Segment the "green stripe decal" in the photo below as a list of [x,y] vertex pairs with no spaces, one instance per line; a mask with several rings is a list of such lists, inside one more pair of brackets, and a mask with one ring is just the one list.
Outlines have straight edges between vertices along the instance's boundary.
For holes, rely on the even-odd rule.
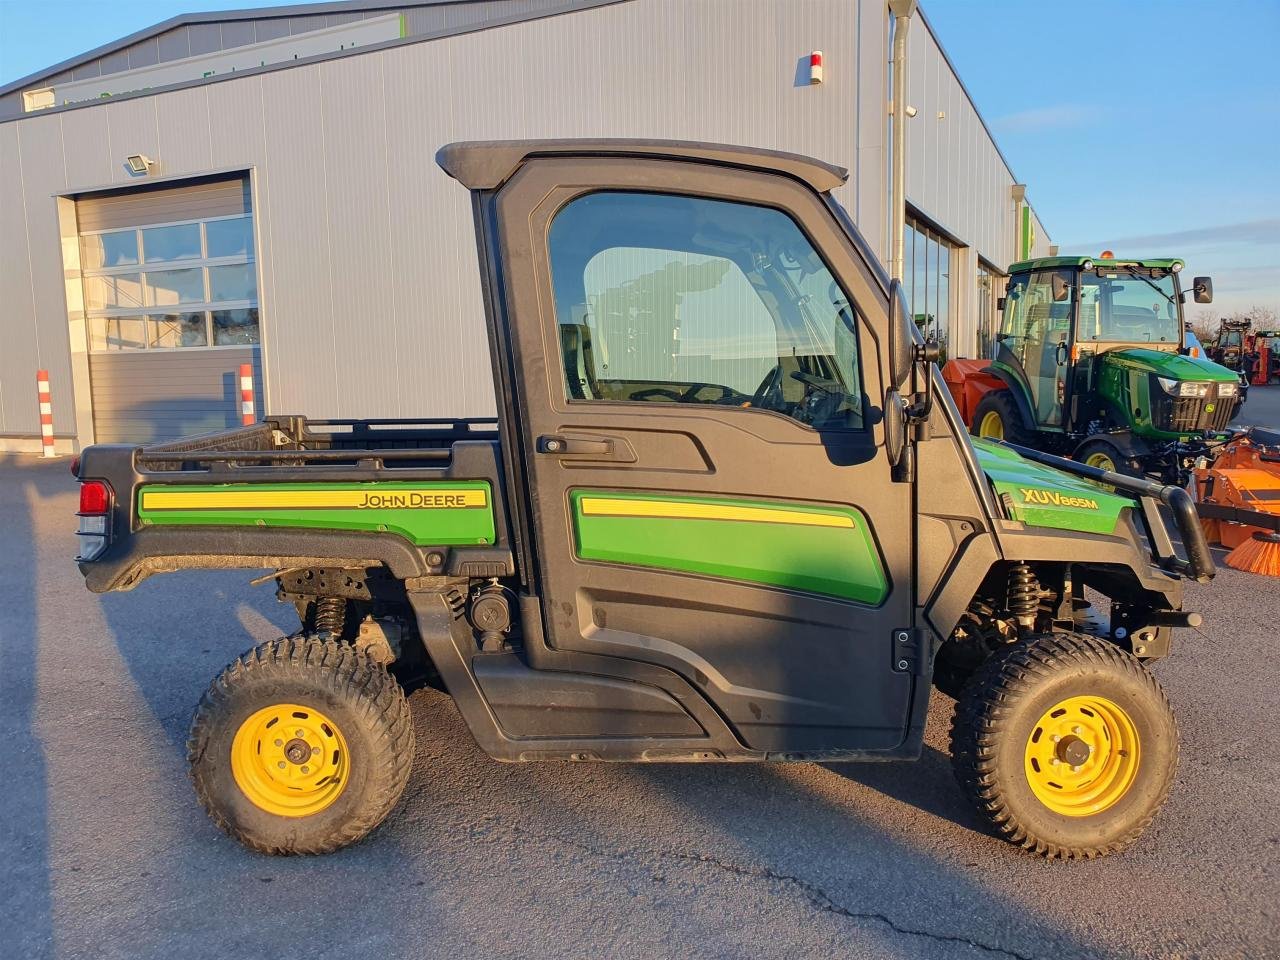
[[321,529],[395,533],[419,545],[436,546],[494,544],[495,528],[490,487],[486,481],[390,481],[369,483],[296,483],[189,485],[146,484],[138,491],[138,517],[143,525],[218,525]]
[[577,558],[584,560],[623,564],[704,575],[836,597],[877,606],[888,594],[887,576],[863,514],[854,508],[830,505],[816,506],[774,501],[577,490],[570,492]]

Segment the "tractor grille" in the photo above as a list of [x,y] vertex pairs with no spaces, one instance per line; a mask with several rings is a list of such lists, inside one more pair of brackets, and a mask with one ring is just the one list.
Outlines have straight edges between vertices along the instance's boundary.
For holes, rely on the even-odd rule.
[[1217,431],[1225,429],[1233,417],[1238,401],[1236,397],[1224,398],[1208,397],[1204,398],[1176,397],[1162,394],[1157,397],[1153,412],[1153,420],[1158,429],[1179,433],[1192,433],[1208,430]]

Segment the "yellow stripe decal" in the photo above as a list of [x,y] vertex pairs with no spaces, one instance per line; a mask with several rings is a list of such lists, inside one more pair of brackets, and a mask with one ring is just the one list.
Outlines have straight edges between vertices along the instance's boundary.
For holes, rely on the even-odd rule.
[[583,497],[580,502],[583,515],[641,518],[725,520],[840,528],[855,528],[852,516],[842,514],[814,513],[781,508],[737,506],[691,502]]
[[482,508],[487,506],[487,491],[480,489],[451,489],[436,487],[424,487],[420,489],[369,490],[234,490],[193,492],[177,490],[144,490],[141,495],[142,510],[257,509],[423,509]]

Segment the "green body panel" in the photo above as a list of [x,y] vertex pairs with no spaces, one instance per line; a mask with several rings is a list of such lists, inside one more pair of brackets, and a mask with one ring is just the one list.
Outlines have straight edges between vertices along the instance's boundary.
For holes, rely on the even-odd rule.
[[1235,382],[1238,378],[1233,371],[1206,358],[1195,358],[1170,351],[1160,351],[1138,346],[1107,350],[1102,356],[1096,389],[1099,396],[1113,405],[1116,410],[1124,415],[1130,428],[1135,435],[1155,440],[1172,440],[1190,435],[1158,429],[1152,422],[1151,375],[1184,381],[1205,382]]
[[[483,545],[495,543],[495,525],[490,484],[485,481],[389,481],[366,483],[295,483],[188,485],[145,484],[138,489],[138,518],[143,525],[186,525],[253,526],[395,533],[422,546]],[[258,493],[286,499],[291,495],[301,495],[314,500],[329,496],[349,502],[343,505],[322,506],[299,504],[286,506],[218,505],[227,493],[242,499]],[[144,505],[150,494],[188,494],[208,501],[197,506],[155,508]],[[479,501],[465,506],[448,506],[450,498]]]
[[1104,269],[1110,266],[1130,265],[1145,268],[1173,270],[1175,263],[1181,269],[1183,261],[1176,259],[1146,258],[1103,258],[1083,256],[1058,256],[1022,260],[1011,265],[1008,272],[1013,274],[1030,270],[1064,268],[1082,268],[1087,262]]
[[[776,501],[621,493],[607,491],[575,490],[570,493],[576,554],[580,559],[641,566],[761,584],[878,605],[888,596],[888,578],[864,515],[854,507],[810,506]],[[583,511],[584,498],[611,501],[641,501],[693,506],[773,510],[831,518],[847,518],[847,527],[809,526],[798,523],[646,516],[592,516]]]
[[[979,463],[1013,518],[1029,525],[1098,534],[1114,534],[1123,511],[1135,505],[1133,500],[1110,492],[1084,479],[1023,458],[1007,447],[990,441],[972,438]],[[1087,545],[1082,543],[1082,551],[1087,551]]]

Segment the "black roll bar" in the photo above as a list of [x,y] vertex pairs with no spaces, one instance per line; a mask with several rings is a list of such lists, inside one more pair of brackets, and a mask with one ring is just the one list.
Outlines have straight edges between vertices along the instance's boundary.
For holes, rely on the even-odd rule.
[[1185,562],[1172,553],[1171,545],[1167,557],[1160,545],[1168,540],[1163,528],[1154,529],[1159,520],[1158,511],[1144,509],[1152,542],[1156,547],[1157,558],[1165,566],[1198,582],[1208,582],[1216,575],[1216,567],[1199,521],[1195,503],[1186,490],[1177,486],[1160,484],[1150,480],[1121,474],[1007,442],[1000,442],[1025,458],[1103,484],[1145,500],[1155,501],[1168,506],[1187,553]]

